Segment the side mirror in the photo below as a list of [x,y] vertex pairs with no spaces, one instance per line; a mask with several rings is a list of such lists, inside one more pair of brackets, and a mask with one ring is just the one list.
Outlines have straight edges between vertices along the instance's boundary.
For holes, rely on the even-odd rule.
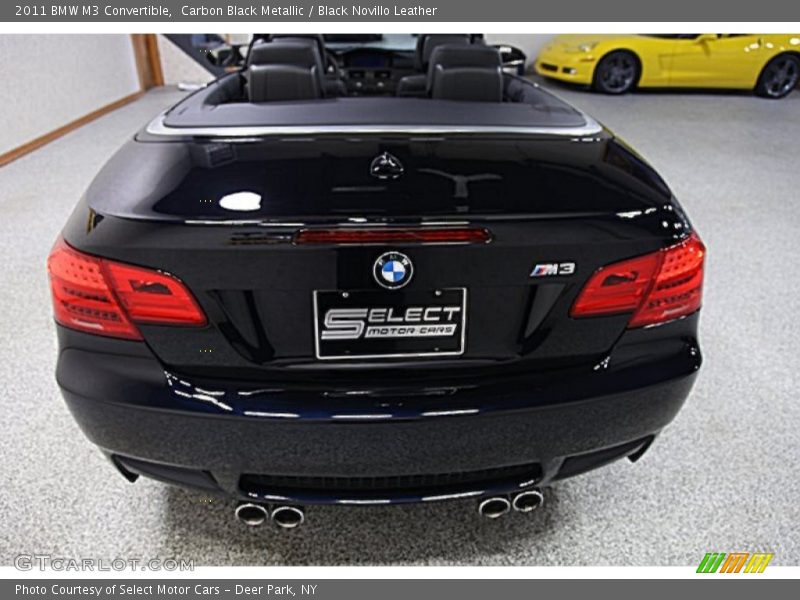
[[695,43],[706,43],[718,40],[720,36],[717,34],[699,34],[695,39]]
[[509,45],[501,44],[492,46],[500,52],[502,66],[503,70],[508,73],[518,75],[524,75],[525,67],[526,55],[521,49]]

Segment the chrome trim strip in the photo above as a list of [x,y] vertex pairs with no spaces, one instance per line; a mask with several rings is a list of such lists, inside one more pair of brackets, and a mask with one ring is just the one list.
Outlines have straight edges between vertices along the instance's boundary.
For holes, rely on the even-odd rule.
[[426,417],[439,417],[448,416],[471,415],[479,413],[479,409],[456,409],[454,410],[448,410],[430,411],[421,413],[421,416]]
[[223,396],[225,395],[225,391],[217,391],[207,390],[198,386],[195,386],[195,391],[204,394],[211,396]]
[[486,492],[483,490],[476,490],[473,491],[449,494],[432,496],[428,496],[421,498],[422,502],[432,502],[465,498],[480,496]]
[[346,505],[382,505],[391,504],[391,499],[339,499],[335,501],[337,504]]
[[146,129],[146,133],[157,136],[176,137],[190,136],[220,138],[229,143],[241,143],[254,142],[265,136],[312,136],[318,134],[345,134],[349,135],[372,134],[408,134],[413,135],[482,133],[489,134],[544,135],[582,137],[597,134],[602,131],[602,126],[586,114],[582,113],[586,125],[575,127],[544,127],[467,125],[461,126],[437,125],[325,125],[303,126],[241,126],[219,127],[169,127],[164,122],[167,113],[162,113],[149,123]]
[[354,419],[389,419],[393,418],[393,415],[389,413],[384,413],[382,414],[336,414],[332,415],[331,419],[340,419],[345,420]]
[[249,390],[245,390],[237,391],[238,396],[251,396],[255,395],[268,393],[272,394],[277,393],[282,393],[284,390],[280,388],[260,388],[262,389]]
[[267,412],[257,411],[245,411],[242,413],[246,416],[258,417],[271,418],[299,418],[301,415],[294,413]]

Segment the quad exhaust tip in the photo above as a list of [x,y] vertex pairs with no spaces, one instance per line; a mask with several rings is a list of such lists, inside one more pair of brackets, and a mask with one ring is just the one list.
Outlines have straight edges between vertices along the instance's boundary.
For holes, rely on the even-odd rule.
[[251,527],[256,527],[261,525],[270,517],[266,507],[262,505],[253,503],[245,502],[238,505],[235,510],[235,517],[241,522]]
[[487,498],[480,502],[478,509],[479,514],[484,517],[490,519],[496,519],[508,513],[512,510],[522,513],[528,513],[533,511],[542,506],[544,502],[544,497],[541,491],[537,489],[531,489],[515,494],[511,500],[505,496],[495,496]]
[[[235,508],[235,515],[239,521],[251,527],[256,527],[265,523],[267,519],[271,519],[276,525],[284,529],[293,529],[303,524],[305,520],[305,513],[301,507],[286,505],[276,506],[270,511],[268,506],[249,502],[242,502]],[[478,511],[481,516],[490,519],[497,519],[509,513],[512,509],[517,512],[530,513],[543,505],[544,497],[540,490],[532,489],[515,494],[511,500],[505,496],[495,496],[484,499],[478,506]]]
[[540,490],[528,490],[515,495],[512,501],[512,506],[515,511],[523,513],[531,512],[542,506],[544,502],[544,497]]
[[271,517],[274,523],[280,527],[286,529],[296,528],[304,522],[305,518],[303,509],[295,506],[279,506],[274,508],[271,514]]
[[479,514],[484,517],[490,519],[496,519],[510,512],[511,508],[511,504],[507,498],[502,496],[496,496],[485,499],[479,504],[478,509]]
[[270,519],[281,528],[288,529],[296,528],[305,521],[305,515],[303,509],[295,506],[283,505],[277,506],[271,509],[268,505],[249,502],[243,502],[238,504],[235,510],[235,516],[241,522],[251,527],[256,527],[260,526]]

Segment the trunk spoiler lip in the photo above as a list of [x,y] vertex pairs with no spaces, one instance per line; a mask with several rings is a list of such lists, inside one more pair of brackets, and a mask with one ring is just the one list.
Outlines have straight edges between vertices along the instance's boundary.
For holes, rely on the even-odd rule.
[[148,134],[161,137],[193,137],[214,138],[217,142],[238,143],[258,142],[264,137],[282,136],[307,138],[319,135],[337,135],[404,134],[418,136],[438,135],[487,134],[533,136],[549,136],[579,138],[588,138],[602,133],[604,129],[598,122],[584,113],[580,113],[585,121],[584,125],[572,127],[471,125],[467,126],[437,125],[390,125],[386,124],[362,125],[268,126],[241,126],[169,127],[165,122],[168,111],[164,111],[149,123],[144,131]]

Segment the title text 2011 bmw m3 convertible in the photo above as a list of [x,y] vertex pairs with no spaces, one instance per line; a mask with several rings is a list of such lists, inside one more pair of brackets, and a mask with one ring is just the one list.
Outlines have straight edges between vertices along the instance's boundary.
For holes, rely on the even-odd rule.
[[419,36],[413,50],[391,50],[365,42],[335,53],[318,37],[255,38],[242,70],[226,75],[156,118],[110,160],[87,190],[55,245],[48,263],[59,343],[57,379],[69,408],[85,433],[131,482],[141,475],[238,499],[237,516],[251,525],[272,518],[285,528],[302,523],[304,504],[368,505],[473,498],[485,517],[539,507],[542,487],[624,457],[637,460],[683,405],[701,364],[697,335],[705,248],[662,178],[629,147],[587,116],[526,80],[504,73],[498,52],[473,36]]

